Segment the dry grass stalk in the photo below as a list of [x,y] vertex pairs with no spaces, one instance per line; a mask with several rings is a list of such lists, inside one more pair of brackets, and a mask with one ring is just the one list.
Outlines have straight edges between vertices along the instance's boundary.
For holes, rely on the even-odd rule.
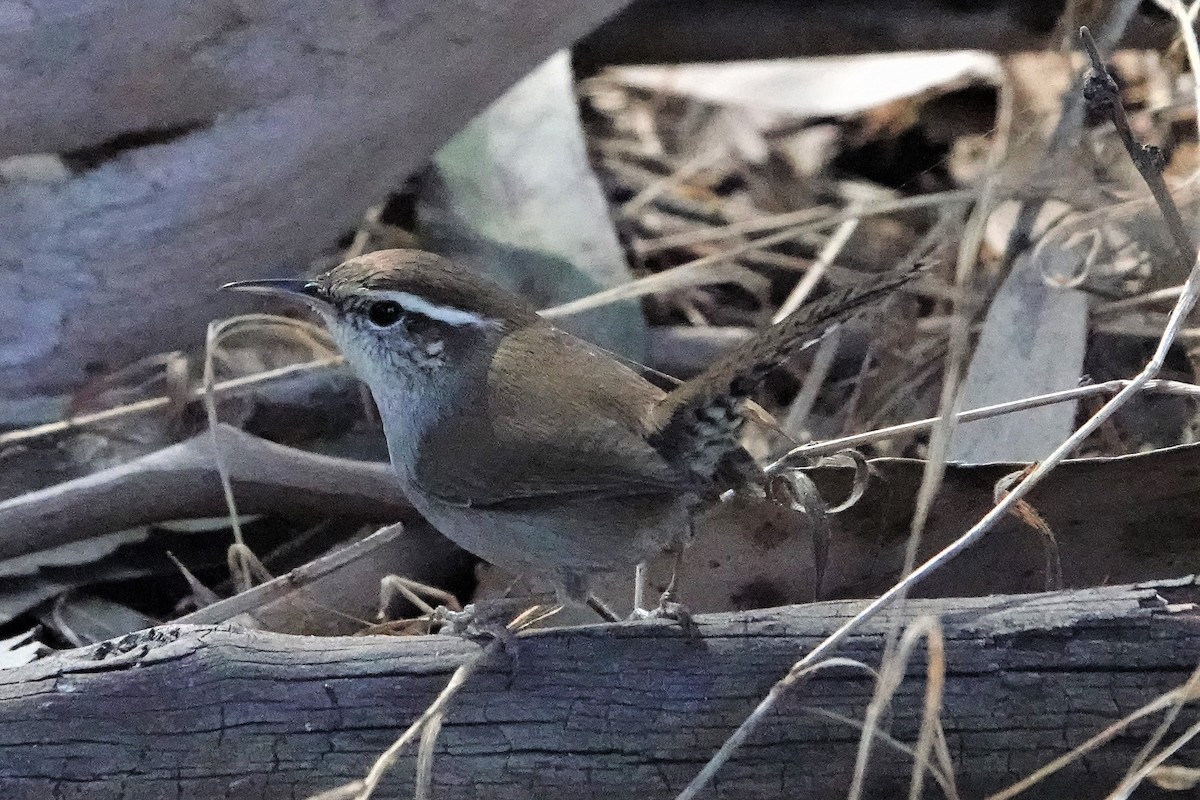
[[[876,737],[882,717],[905,676],[905,668],[917,643],[923,638],[928,646],[926,688],[921,729],[913,753],[914,763],[909,795],[910,800],[916,800],[922,796],[923,779],[926,772],[946,776],[947,782],[941,786],[949,798],[958,798],[957,790],[953,783],[953,769],[940,720],[946,673],[944,638],[940,623],[932,617],[922,617],[909,626],[901,638],[894,654],[884,663],[876,682],[875,692],[865,715],[851,786],[847,794],[848,800],[860,800],[864,788],[872,741]],[[938,769],[934,768],[929,759],[937,742]]]
[[[385,774],[392,768],[405,746],[420,734],[421,740],[417,772],[417,798],[427,798],[431,787],[432,753],[449,703],[479,666],[492,656],[503,651],[506,643],[501,634],[493,639],[477,656],[461,665],[452,675],[446,686],[430,705],[390,747],[378,757],[365,778],[331,790],[337,794],[324,793],[310,797],[306,800],[322,800],[352,797],[356,800],[369,800]],[[557,608],[546,611],[536,606],[521,613],[505,627],[510,635],[534,624],[557,612]]]
[[973,189],[919,196],[884,203],[864,205],[829,217],[818,222],[798,225],[764,237],[752,240],[631,282],[622,286],[609,289],[545,310],[542,314],[551,318],[570,315],[624,300],[631,299],[658,291],[664,286],[679,288],[683,286],[722,282],[709,277],[710,273],[701,269],[726,263],[745,253],[785,243],[804,233],[827,229],[850,219],[895,212],[900,210],[971,201],[975,196]]
[[[224,339],[248,329],[259,329],[266,326],[281,326],[308,334],[317,329],[311,323],[273,315],[251,314],[215,321],[209,324],[205,344],[201,399],[205,408],[215,465],[221,484],[229,515],[229,520],[235,541],[228,551],[228,563],[238,593],[248,590],[253,584],[253,577],[265,582],[272,578],[246,543],[240,524],[229,468],[217,434],[219,421],[215,398],[215,362],[220,356],[220,345]],[[324,331],[320,330],[321,337],[325,337]]]
[[1035,772],[1001,791],[988,796],[985,800],[1008,800],[1022,793],[1046,778],[1111,740],[1135,722],[1164,710],[1173,710],[1200,699],[1200,666],[1184,685],[1163,695],[1116,722],[1062,756],[1058,757]]

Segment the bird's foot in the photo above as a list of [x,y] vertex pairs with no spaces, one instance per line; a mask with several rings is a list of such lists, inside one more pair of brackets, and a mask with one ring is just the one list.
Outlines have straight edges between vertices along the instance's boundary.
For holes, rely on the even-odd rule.
[[433,622],[440,624],[439,635],[456,636],[475,643],[488,642],[497,642],[507,661],[510,685],[516,676],[519,658],[519,648],[516,632],[508,627],[507,620],[512,617],[510,603],[503,601],[494,601],[482,604],[469,604],[461,611],[454,611],[439,605],[431,615]]
[[698,636],[698,630],[690,610],[676,599],[674,593],[668,590],[661,595],[658,607],[651,610],[635,608],[629,619],[635,620],[656,619],[668,619],[677,622],[687,636],[692,637]]

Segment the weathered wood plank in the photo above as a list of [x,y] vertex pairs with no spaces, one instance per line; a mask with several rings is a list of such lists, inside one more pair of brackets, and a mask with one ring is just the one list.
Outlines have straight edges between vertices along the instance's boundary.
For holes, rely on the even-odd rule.
[[[424,709],[459,664],[479,651],[476,645],[446,637],[303,638],[215,627],[166,626],[101,646],[71,652],[0,673],[0,795],[7,798],[294,797],[361,777],[375,757]],[[549,630],[522,636],[515,676],[499,661],[474,675],[453,704],[438,745],[433,779],[437,798],[669,798],[682,787],[792,662],[860,606],[851,601],[699,617],[701,637],[691,641],[670,624],[641,623]],[[1200,623],[1189,603],[1198,592],[1190,580],[1177,586],[1112,587],[1069,593],[911,602],[904,615],[937,614],[946,628],[948,673],[943,720],[962,790],[969,796],[1011,782],[1187,678],[1200,657]],[[839,669],[822,672],[788,699],[720,774],[713,797],[844,797],[857,741],[857,731],[814,713],[814,707],[860,719],[872,686],[860,673]],[[1150,721],[1028,796],[1092,796],[1112,786],[1142,743]],[[890,731],[904,742],[915,739],[924,684],[915,664],[895,700]],[[871,796],[893,796],[905,787],[910,766],[900,754],[878,747],[872,762]],[[877,663],[885,619],[853,636],[841,655]],[[413,763],[403,758],[378,796],[410,797]],[[1194,722],[1195,713],[1185,708],[1181,724]]]

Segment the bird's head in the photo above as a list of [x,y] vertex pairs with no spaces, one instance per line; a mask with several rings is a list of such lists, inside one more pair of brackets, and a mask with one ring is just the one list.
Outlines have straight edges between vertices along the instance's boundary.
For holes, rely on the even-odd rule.
[[537,321],[536,312],[517,296],[499,286],[457,267],[435,254],[416,250],[382,250],[352,259],[313,279],[271,279],[240,281],[224,285],[223,289],[270,294],[304,302],[320,313],[349,362],[376,393],[392,391],[411,392],[442,381],[447,370],[460,371],[491,350],[507,331]]

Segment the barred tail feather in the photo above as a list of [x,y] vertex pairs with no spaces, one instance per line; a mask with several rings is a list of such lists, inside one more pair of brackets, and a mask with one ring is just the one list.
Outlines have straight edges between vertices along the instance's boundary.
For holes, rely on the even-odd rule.
[[683,383],[668,394],[655,410],[655,428],[659,433],[654,438],[660,441],[686,441],[682,431],[669,433],[681,426],[693,426],[696,414],[716,403],[726,403],[746,397],[770,372],[790,356],[816,343],[837,325],[853,316],[864,308],[887,297],[925,271],[925,264],[912,269],[886,273],[828,293],[818,301],[804,305],[783,320],[727,352],[701,374]]

